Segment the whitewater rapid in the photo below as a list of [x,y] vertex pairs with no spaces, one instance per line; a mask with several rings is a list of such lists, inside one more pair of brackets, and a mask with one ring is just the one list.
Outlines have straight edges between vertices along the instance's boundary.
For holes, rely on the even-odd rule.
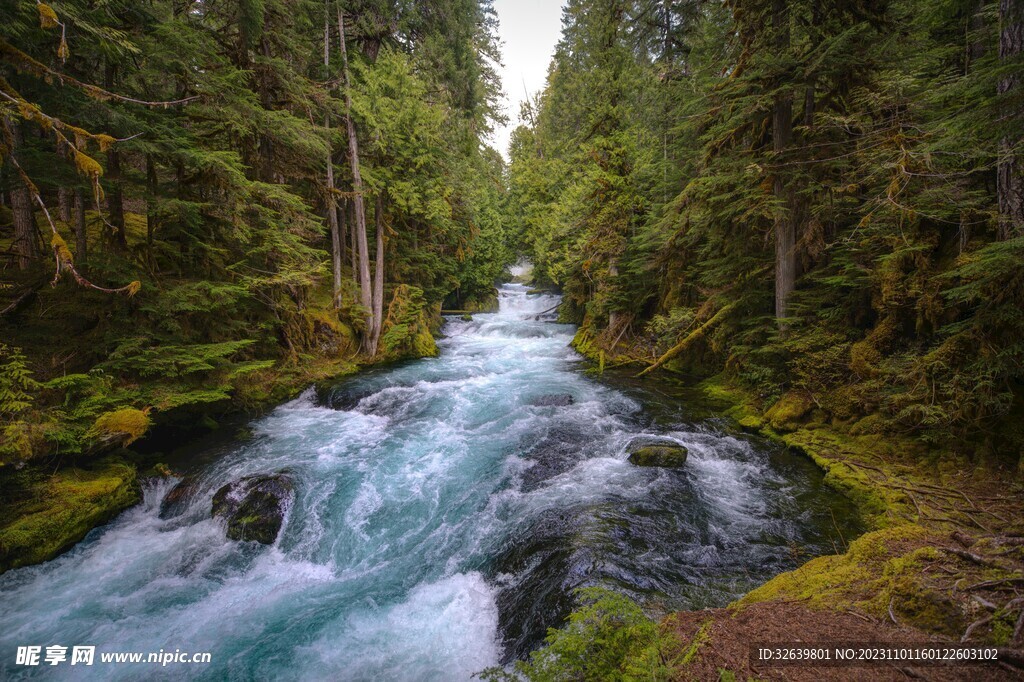
[[[502,287],[500,312],[446,322],[440,357],[379,369],[318,393],[312,390],[251,424],[252,438],[234,444],[188,473],[195,486],[182,508],[162,508],[162,500],[178,479],[149,483],[141,503],[54,561],[0,575],[0,669],[7,677],[227,679],[466,680],[480,670],[527,654],[571,609],[573,588],[600,583],[667,610],[722,605],[769,577],[813,555],[835,551],[839,529],[831,518],[853,516],[845,501],[822,487],[820,473],[800,459],[728,434],[714,425],[645,409],[654,394],[602,384],[584,373],[580,357],[568,346],[575,328],[538,315],[559,301],[513,284]],[[295,480],[296,497],[277,542],[271,546],[226,540],[223,522],[210,518],[210,501],[217,488],[246,475],[284,471]],[[15,666],[17,645],[95,645],[98,652],[210,651],[209,665]],[[626,462],[628,442],[643,435],[673,439],[689,448],[689,462],[680,470],[639,468]]]

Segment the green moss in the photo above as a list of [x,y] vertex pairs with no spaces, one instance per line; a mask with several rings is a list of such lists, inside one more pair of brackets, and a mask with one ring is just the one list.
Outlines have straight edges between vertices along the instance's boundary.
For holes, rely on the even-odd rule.
[[739,423],[745,430],[752,431],[761,430],[765,425],[765,421],[762,416],[753,397],[745,391],[731,384],[722,374],[703,380],[697,387],[710,400],[724,404],[723,414]]
[[418,327],[417,333],[412,338],[411,346],[412,348],[412,357],[435,357],[440,353],[433,335],[430,332],[429,328],[425,323]]
[[122,446],[126,446],[141,437],[149,428],[150,420],[147,412],[132,408],[124,408],[104,413],[96,419],[91,431],[91,435],[107,442],[113,439],[119,439]]
[[882,528],[901,522],[898,518],[908,516],[910,503],[904,494],[892,488],[880,486],[869,477],[866,469],[860,463],[872,461],[871,468],[884,470],[893,463],[878,455],[889,451],[890,446],[875,436],[851,436],[821,425],[814,428],[805,428],[780,436],[781,440],[788,446],[809,456],[825,473],[825,483],[844,494],[854,501],[868,526],[874,528]]
[[799,428],[800,424],[811,411],[814,405],[809,395],[801,391],[791,391],[784,394],[771,408],[766,411],[764,416],[773,429],[780,431],[791,431]]
[[688,452],[685,447],[673,445],[652,445],[638,448],[629,455],[629,462],[637,466],[646,467],[680,467],[686,462]]
[[901,492],[880,486],[873,482],[862,465],[869,461],[872,468],[883,470],[897,460],[896,448],[918,453],[919,445],[905,440],[895,444],[876,435],[855,435],[844,433],[838,428],[819,423],[798,424],[797,420],[806,418],[811,409],[811,401],[807,396],[792,392],[785,395],[762,416],[755,398],[748,392],[732,384],[722,374],[702,382],[699,387],[709,399],[725,404],[724,415],[738,422],[745,431],[755,432],[808,456],[824,471],[826,484],[853,500],[869,528],[884,528],[896,523],[899,516],[907,514],[909,500]]
[[710,641],[710,629],[713,621],[708,620],[701,625],[693,640],[683,653],[679,662],[683,666],[690,664],[699,652],[702,647]]
[[754,430],[810,457],[825,473],[825,482],[854,501],[871,532],[852,542],[845,554],[815,558],[795,570],[777,576],[730,606],[737,609],[753,603],[776,601],[799,601],[811,608],[834,610],[856,609],[882,620],[895,619],[901,624],[944,636],[959,636],[969,620],[962,607],[943,588],[932,585],[925,568],[941,558],[934,546],[945,541],[923,526],[909,520],[916,518],[916,509],[901,487],[914,484],[914,477],[937,482],[962,470],[963,463],[951,454],[932,450],[909,438],[883,437],[885,424],[881,418],[865,417],[848,429],[845,425],[815,422],[810,399],[793,392],[786,394],[761,417],[755,398],[720,375],[700,384],[707,397],[727,403],[726,413],[748,430]]
[[28,498],[7,511],[6,517],[12,519],[0,529],[0,571],[50,560],[80,541],[91,529],[108,521],[141,499],[135,466],[116,458],[106,458],[86,468],[68,468],[35,483]]
[[926,529],[914,523],[872,532],[854,541],[844,555],[818,557],[795,570],[777,576],[733,604],[732,608],[741,608],[753,603],[773,601],[799,601],[811,608],[834,610],[854,609],[873,615],[881,620],[896,619],[900,624],[909,625],[927,632],[949,636],[960,636],[966,624],[965,616],[958,605],[944,592],[931,586],[923,569],[937,559],[935,548],[927,545],[937,539]]
[[600,361],[599,350],[595,342],[595,338],[589,327],[585,326],[581,326],[577,330],[570,345],[576,351],[591,361],[596,362]]
[[499,311],[499,301],[496,291],[490,295],[479,299],[468,298],[460,308],[469,313],[494,313]]
[[791,571],[781,574],[749,593],[732,605],[740,607],[754,603],[778,600],[798,600],[806,603],[809,607],[841,609],[860,603],[874,603],[884,592],[889,595],[896,578],[921,571],[915,560],[905,560],[903,554],[925,543],[930,537],[929,531],[915,524],[905,524],[901,526],[870,532],[852,542],[845,554],[818,557]]
[[435,357],[439,352],[431,330],[432,313],[423,296],[423,291],[417,287],[402,284],[396,287],[394,295],[385,317],[384,330],[380,340],[379,359],[387,361],[410,358]]

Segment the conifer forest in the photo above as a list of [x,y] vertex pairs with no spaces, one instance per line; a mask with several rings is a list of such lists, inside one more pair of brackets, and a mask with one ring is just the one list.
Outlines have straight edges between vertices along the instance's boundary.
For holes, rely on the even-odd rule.
[[[0,0],[0,678],[33,679],[82,674],[84,679],[148,679],[158,667],[173,679],[616,680],[1013,680],[1024,676],[1024,0],[563,0],[556,43],[540,90],[509,80],[508,18],[531,3],[509,0]],[[837,650],[886,648],[883,660],[836,663]],[[797,642],[814,660],[773,660]]]

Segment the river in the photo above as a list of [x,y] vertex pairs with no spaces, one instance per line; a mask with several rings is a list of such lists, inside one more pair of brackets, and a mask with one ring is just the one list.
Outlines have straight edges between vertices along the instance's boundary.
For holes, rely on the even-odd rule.
[[[574,587],[603,584],[637,597],[654,616],[678,609],[723,605],[770,577],[817,555],[834,552],[859,531],[851,503],[823,486],[821,473],[803,458],[731,432],[726,426],[640,385],[592,378],[569,345],[574,329],[536,315],[558,303],[552,295],[528,295],[524,286],[502,286],[500,312],[446,322],[440,357],[376,369],[318,394],[312,390],[252,423],[252,437],[194,460],[195,492],[183,509],[161,515],[161,501],[177,480],[147,486],[144,501],[56,560],[0,575],[0,670],[8,676],[125,679],[148,677],[227,679],[455,680],[526,654],[570,611]],[[223,521],[210,519],[211,497],[218,488],[247,474],[287,471],[296,482],[296,499],[274,546],[226,540]],[[209,651],[212,664],[69,666],[27,668],[13,665],[17,645],[95,645],[98,652]],[[667,437],[689,447],[689,461],[680,469],[640,468],[627,463],[626,445],[639,436]]]

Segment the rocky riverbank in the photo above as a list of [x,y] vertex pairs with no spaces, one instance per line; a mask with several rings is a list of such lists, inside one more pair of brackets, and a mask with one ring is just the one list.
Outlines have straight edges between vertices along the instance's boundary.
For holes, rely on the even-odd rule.
[[[1024,663],[1024,601],[1018,593],[1024,582],[1024,492],[1016,471],[932,447],[911,438],[868,433],[824,420],[811,401],[796,393],[788,394],[765,411],[754,397],[719,375],[695,387],[738,427],[810,457],[825,473],[825,482],[855,502],[870,532],[839,547],[834,555],[813,558],[795,570],[780,574],[723,609],[675,613],[661,624],[687,655],[674,661],[672,676],[682,679],[702,679],[702,671],[724,669],[739,678],[792,678],[791,670],[754,669],[736,647],[758,637],[769,641],[781,634],[771,623],[792,623],[792,639],[829,641],[838,637],[837,624],[853,619],[877,642],[927,641],[979,643],[999,647],[1011,658]],[[602,368],[607,360],[578,336],[575,347]],[[622,359],[607,359],[608,366],[618,364]],[[858,679],[890,679],[883,676]]]

